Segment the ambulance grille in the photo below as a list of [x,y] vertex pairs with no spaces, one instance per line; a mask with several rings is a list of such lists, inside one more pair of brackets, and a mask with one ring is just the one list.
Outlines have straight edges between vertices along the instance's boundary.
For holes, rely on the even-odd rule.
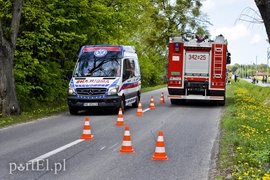
[[106,88],[78,88],[76,89],[78,94],[79,95],[102,95],[106,93]]

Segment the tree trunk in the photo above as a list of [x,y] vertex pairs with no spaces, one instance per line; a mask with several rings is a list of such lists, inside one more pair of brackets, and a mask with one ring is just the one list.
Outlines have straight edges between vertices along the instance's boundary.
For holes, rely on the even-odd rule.
[[0,21],[0,118],[1,116],[20,115],[20,109],[17,98],[16,92],[13,63],[14,63],[14,56],[16,45],[16,41],[20,24],[22,9],[23,0],[15,0],[13,3],[13,9],[12,18],[10,26],[10,31],[8,34],[4,34],[3,28],[7,27],[2,27],[1,18]]
[[[0,115],[5,116],[13,115],[17,115],[20,114],[20,106],[19,108],[16,92],[14,76],[13,63],[14,55],[14,51],[12,48],[8,47],[3,47],[1,44],[0,49]],[[7,46],[9,45],[8,43]]]
[[270,42],[270,0],[255,0],[256,6],[257,6],[259,10],[265,26],[266,30],[266,31],[268,38],[269,44]]

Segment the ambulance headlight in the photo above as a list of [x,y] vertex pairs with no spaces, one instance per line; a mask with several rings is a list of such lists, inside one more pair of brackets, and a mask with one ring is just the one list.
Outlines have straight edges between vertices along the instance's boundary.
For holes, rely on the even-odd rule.
[[76,95],[75,88],[73,87],[69,87],[68,94],[71,95]]
[[116,95],[118,92],[119,86],[116,86],[109,88],[108,95]]

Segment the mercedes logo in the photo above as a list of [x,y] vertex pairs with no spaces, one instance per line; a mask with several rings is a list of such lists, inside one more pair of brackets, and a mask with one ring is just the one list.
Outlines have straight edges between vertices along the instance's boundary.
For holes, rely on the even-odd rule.
[[89,95],[93,95],[94,94],[94,90],[93,89],[89,89],[88,93]]

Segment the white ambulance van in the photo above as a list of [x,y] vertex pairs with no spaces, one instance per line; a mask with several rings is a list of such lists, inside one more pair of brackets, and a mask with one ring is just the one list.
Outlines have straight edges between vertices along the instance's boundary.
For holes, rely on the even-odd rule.
[[130,105],[136,109],[140,100],[141,92],[141,81],[140,68],[137,54],[133,46],[109,45],[85,45],[87,46],[82,46],[79,52],[77,61],[73,73],[69,76],[70,80],[68,94],[68,103],[70,114],[76,115],[81,110],[92,110],[96,108],[112,109],[118,112],[120,107],[124,113],[126,106]]

